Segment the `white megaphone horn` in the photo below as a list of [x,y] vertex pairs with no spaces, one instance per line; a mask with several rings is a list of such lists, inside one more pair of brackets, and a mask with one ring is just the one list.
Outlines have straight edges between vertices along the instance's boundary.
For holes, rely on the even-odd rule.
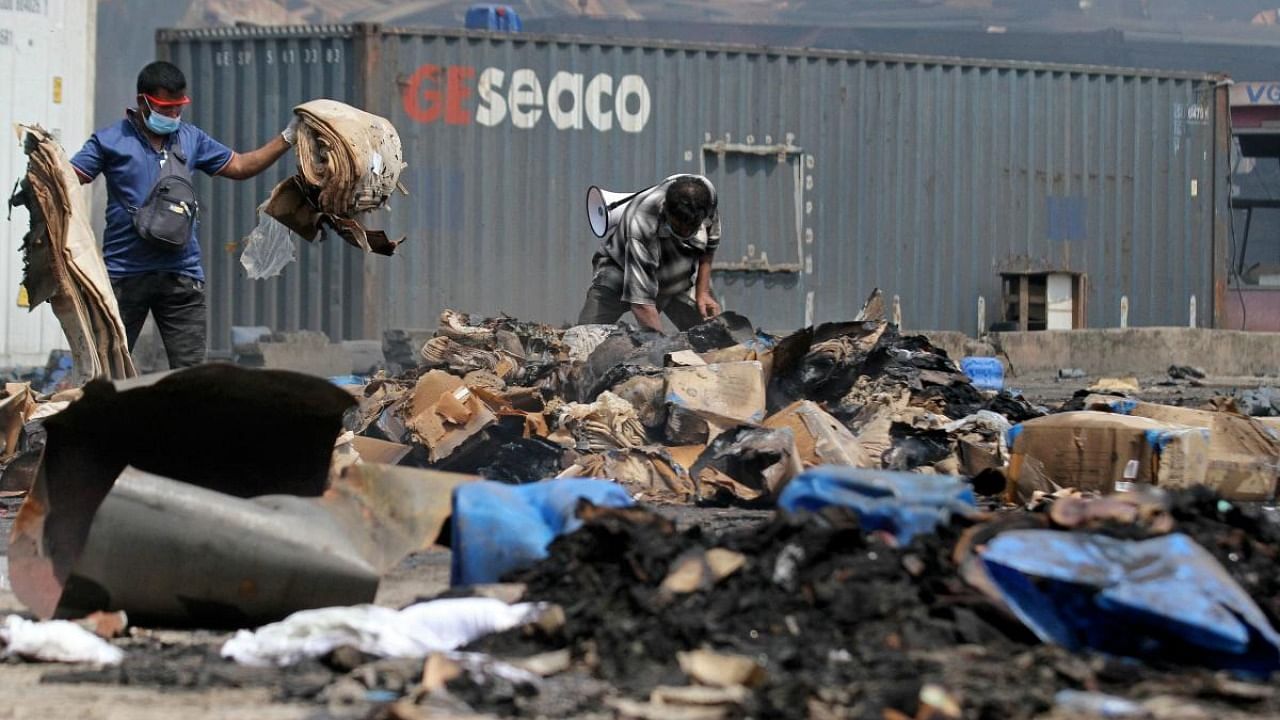
[[627,192],[613,192],[601,189],[597,186],[590,186],[587,195],[587,211],[589,223],[593,234],[598,238],[605,238],[619,222],[628,202],[643,191]]

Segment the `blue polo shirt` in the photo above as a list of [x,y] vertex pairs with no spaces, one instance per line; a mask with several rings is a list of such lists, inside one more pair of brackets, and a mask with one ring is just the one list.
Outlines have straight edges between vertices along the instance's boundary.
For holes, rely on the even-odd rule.
[[115,278],[153,272],[173,272],[204,281],[200,249],[197,235],[199,224],[187,245],[180,249],[165,248],[140,238],[134,229],[130,209],[138,207],[145,199],[158,180],[162,161],[175,161],[167,150],[178,142],[192,168],[213,176],[225,168],[234,152],[193,125],[184,122],[166,141],[165,152],[157,152],[134,121],[135,111],[129,110],[125,119],[94,134],[70,161],[83,180],[91,181],[100,174],[105,175],[108,192],[105,233],[102,244],[104,258],[109,276]]

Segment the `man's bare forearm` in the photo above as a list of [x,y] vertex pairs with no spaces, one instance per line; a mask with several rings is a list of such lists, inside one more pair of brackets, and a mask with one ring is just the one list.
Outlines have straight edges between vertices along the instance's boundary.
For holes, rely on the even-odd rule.
[[654,331],[662,332],[662,325],[660,316],[655,305],[647,305],[634,303],[630,305],[632,313],[641,326]]
[[700,258],[697,272],[696,283],[696,291],[698,295],[709,294],[711,289],[711,273],[714,256],[714,250],[706,253]]
[[245,153],[236,153],[226,167],[218,175],[232,179],[241,180],[255,177],[273,164],[292,148],[281,136],[276,136],[258,149]]

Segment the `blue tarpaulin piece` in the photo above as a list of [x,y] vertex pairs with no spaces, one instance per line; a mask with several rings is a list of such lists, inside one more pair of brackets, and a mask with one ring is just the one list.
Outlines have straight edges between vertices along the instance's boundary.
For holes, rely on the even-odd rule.
[[489,481],[465,483],[453,491],[451,585],[466,585],[496,582],[508,572],[529,566],[547,556],[547,548],[557,536],[576,531],[582,525],[575,513],[578,501],[583,498],[598,506],[625,507],[634,502],[622,487],[610,481],[574,478],[550,480],[524,485],[512,485]]
[[962,371],[977,389],[998,391],[1004,388],[1004,366],[998,358],[990,357],[964,357],[959,364]]
[[933,532],[939,523],[948,523],[953,514],[967,514],[975,509],[975,498],[971,487],[959,477],[852,468],[845,466],[823,466],[805,472],[793,479],[784,489],[778,501],[778,507],[788,511],[816,511],[831,505],[850,508],[857,513],[865,530],[889,531],[904,546],[916,535]]
[[73,369],[73,357],[69,350],[53,350],[43,373],[43,382],[33,382],[33,386],[38,387],[42,393],[51,394],[61,389],[59,385],[70,375]]
[[1010,608],[1041,640],[1073,649],[1090,648],[1117,655],[1180,661],[1220,668],[1266,672],[1280,669],[1280,636],[1250,597],[1214,558],[1185,534],[1174,534],[1141,541],[1117,539],[1101,535],[1045,530],[1016,530],[1003,533],[990,541],[980,556],[994,585]]

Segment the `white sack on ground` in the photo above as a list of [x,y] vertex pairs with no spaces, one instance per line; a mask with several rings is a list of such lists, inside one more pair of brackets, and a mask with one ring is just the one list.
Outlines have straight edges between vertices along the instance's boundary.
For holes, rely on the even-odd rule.
[[534,603],[508,604],[489,598],[459,598],[419,603],[400,610],[371,605],[327,608],[297,612],[282,621],[261,627],[255,631],[241,630],[222,647],[221,655],[242,664],[254,666],[288,666],[307,658],[319,657],[341,646],[350,646],[369,654],[394,658],[422,657],[434,652],[450,651],[490,634],[533,622],[546,606]]
[[3,652],[4,656],[16,656],[37,661],[71,663],[92,663],[104,665],[117,665],[124,659],[124,652],[91,632],[70,621],[58,620],[38,622],[27,620],[15,615],[5,617],[4,626],[0,631],[0,639],[5,645]]

